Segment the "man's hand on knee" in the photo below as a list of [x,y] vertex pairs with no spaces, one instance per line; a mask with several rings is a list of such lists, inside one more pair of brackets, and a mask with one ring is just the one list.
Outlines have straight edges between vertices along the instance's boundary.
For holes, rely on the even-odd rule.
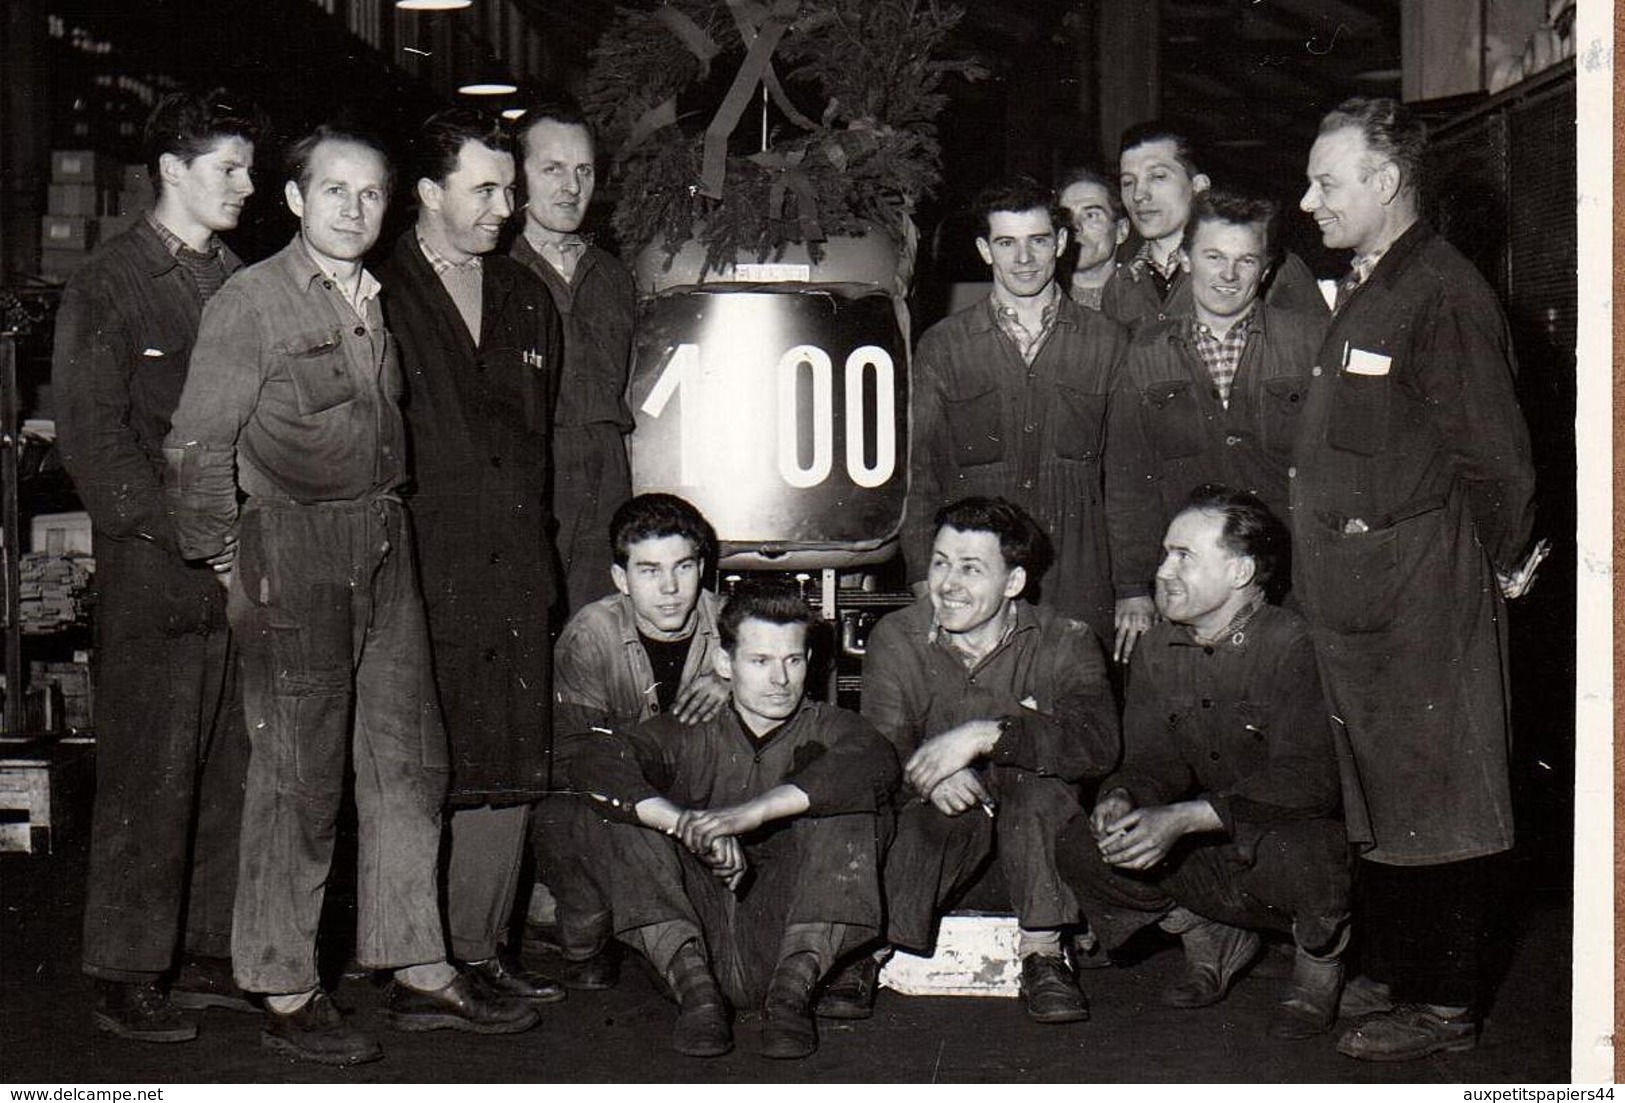
[[977,759],[992,751],[1002,733],[997,720],[972,720],[923,741],[905,764],[905,780],[922,796],[930,796],[945,779],[969,766]]
[[928,793],[928,800],[942,813],[949,816],[956,816],[980,806],[991,815],[993,810],[993,802],[979,776],[970,768],[962,768],[942,780]]

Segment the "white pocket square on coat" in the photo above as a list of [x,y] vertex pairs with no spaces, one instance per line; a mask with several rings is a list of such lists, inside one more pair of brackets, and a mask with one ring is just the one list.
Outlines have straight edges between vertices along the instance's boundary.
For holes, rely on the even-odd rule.
[[142,355],[148,358],[162,358],[165,354],[161,349],[150,347],[143,350]]
[[1367,376],[1384,376],[1390,373],[1392,361],[1391,357],[1356,348],[1350,350],[1346,368],[1349,373]]

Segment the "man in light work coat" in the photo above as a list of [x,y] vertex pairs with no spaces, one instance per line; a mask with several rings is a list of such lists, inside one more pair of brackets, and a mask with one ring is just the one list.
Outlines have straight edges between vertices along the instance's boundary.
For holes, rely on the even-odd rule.
[[[170,1042],[194,1038],[198,1028],[174,1007],[228,1006],[250,1011],[232,983],[229,954],[247,744],[226,621],[225,574],[235,549],[226,547],[212,565],[183,560],[162,493],[162,442],[183,385],[203,306],[241,264],[217,235],[235,228],[254,186],[250,178],[257,127],[245,111],[226,108],[215,98],[175,92],[159,102],[147,124],[148,161],[156,191],[154,208],[98,251],[67,285],[57,319],[53,374],[58,392],[59,450],[93,524],[98,596],[94,665],[98,772],[86,888],[83,969],[97,981],[97,1029],[136,1040]],[[187,952],[167,997],[159,983],[173,968],[178,945]]]
[[550,417],[560,355],[559,322],[550,297],[513,259],[492,253],[513,206],[514,158],[498,122],[471,109],[451,109],[432,116],[420,130],[416,162],[417,224],[403,233],[380,271],[386,320],[400,344],[413,479],[410,499],[435,675],[451,758],[445,900],[447,934],[452,953],[492,988],[536,1003],[561,999],[562,988],[537,975],[520,973],[500,952],[518,885],[532,803],[549,788],[551,635],[548,611],[554,596],[551,517],[546,507]]
[[546,285],[561,316],[564,333],[564,358],[553,434],[553,511],[557,521],[557,547],[564,574],[565,614],[608,592],[609,555],[604,536],[611,514],[631,495],[630,470],[625,440],[634,423],[624,395],[630,368],[636,297],[632,276],[620,261],[579,234],[595,189],[595,146],[592,128],[576,103],[561,99],[534,105],[523,119],[520,135],[527,217],[522,235],[514,241],[511,253]]
[[1101,639],[1110,639],[1114,624],[1101,469],[1107,395],[1127,338],[1126,330],[1063,295],[1055,277],[1057,258],[1067,245],[1069,214],[1055,206],[1052,193],[1029,178],[1018,178],[988,187],[976,201],[983,229],[976,248],[992,271],[992,295],[937,323],[923,335],[914,360],[909,490],[902,539],[909,582],[923,594],[939,508],[968,496],[1005,496],[1028,512],[1047,535],[1054,549],[1053,566],[1039,591],[1026,593],[1028,599],[1084,621]]
[[1361,923],[1366,973],[1349,984],[1343,1011],[1377,1016],[1342,1035],[1338,1049],[1354,1058],[1398,1060],[1473,1047],[1485,998],[1485,939],[1495,912],[1496,862],[1514,841],[1510,791],[1507,629],[1503,591],[1516,594],[1527,581],[1525,553],[1532,531],[1534,478],[1526,427],[1513,390],[1515,368],[1508,326],[1493,292],[1470,263],[1418,216],[1418,176],[1425,144],[1424,128],[1392,100],[1356,98],[1327,114],[1309,156],[1302,208],[1316,220],[1328,247],[1354,250],[1353,268],[1339,286],[1338,306],[1315,362],[1293,478],[1294,587],[1308,614],[1333,711],[1342,721],[1353,760],[1345,773],[1345,809],[1351,841],[1363,846]]
[[[716,542],[712,527],[689,502],[667,493],[634,496],[613,514],[609,534],[615,592],[576,611],[564,629],[555,648],[555,728],[561,768],[572,751],[604,730],[620,730],[665,713],[688,725],[711,719],[725,704],[730,689],[714,671],[720,598],[701,587]],[[618,978],[618,958],[611,941],[614,926],[603,880],[603,855],[595,808],[576,796],[562,793],[540,803],[536,836],[539,876],[557,899],[556,939],[562,960],[555,972],[567,987],[591,990],[613,987]]]

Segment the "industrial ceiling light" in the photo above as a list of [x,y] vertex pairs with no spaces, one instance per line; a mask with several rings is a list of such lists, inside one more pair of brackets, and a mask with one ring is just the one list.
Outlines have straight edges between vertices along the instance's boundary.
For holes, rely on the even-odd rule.
[[496,81],[480,81],[461,84],[457,90],[460,94],[475,96],[496,96],[512,94],[518,91],[517,85],[508,82]]
[[466,9],[472,5],[472,0],[395,0],[395,5],[399,10],[414,11],[448,11]]
[[500,112],[501,117],[510,121],[516,121],[524,117],[528,113],[526,108],[513,107],[505,109]]

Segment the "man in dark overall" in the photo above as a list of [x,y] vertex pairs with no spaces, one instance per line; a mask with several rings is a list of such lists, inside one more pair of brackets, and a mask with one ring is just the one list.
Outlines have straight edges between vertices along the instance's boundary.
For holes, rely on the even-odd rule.
[[[119,1036],[161,1042],[191,1039],[198,1029],[174,1007],[224,1006],[250,1010],[231,980],[230,938],[247,742],[225,615],[225,578],[234,550],[225,545],[209,564],[190,564],[182,558],[162,493],[163,439],[182,389],[203,306],[241,264],[216,235],[235,228],[249,195],[256,128],[247,111],[214,97],[176,93],[163,97],[146,124],[147,161],[155,191],[155,207],[105,246],[69,281],[57,318],[53,374],[58,393],[59,449],[92,521],[97,568],[95,689],[98,779],[92,825],[84,927],[83,968],[97,981],[96,1026]],[[180,947],[187,953],[166,997],[160,982],[173,973]]]
[[493,1034],[528,1029],[537,1014],[528,1004],[499,996],[448,962],[439,911],[437,866],[447,762],[408,516],[397,492],[405,481],[405,435],[399,408],[401,373],[378,303],[379,284],[361,263],[379,233],[392,185],[388,159],[373,138],[324,126],[290,146],[284,196],[300,230],[282,252],[233,276],[207,309],[164,450],[178,546],[188,559],[217,556],[237,538],[227,612],[240,648],[245,717],[251,741],[232,941],[234,973],[243,990],[267,994],[262,1044],[302,1059],[342,1066],[380,1058],[377,1041],[345,1021],[319,984],[315,941],[350,763],[359,825],[357,963],[394,971],[385,1013],[398,1030],[454,1028]]
[[[1188,270],[1181,247],[1195,197],[1213,185],[1198,163],[1203,159],[1189,135],[1161,120],[1134,124],[1123,133],[1120,143],[1119,170],[1120,195],[1136,235],[1120,250],[1118,267],[1103,289],[1101,310],[1110,318],[1130,328],[1189,315],[1191,308]],[[1294,254],[1286,251],[1264,285],[1265,299],[1278,308],[1324,314],[1327,307],[1309,268]]]
[[1344,1013],[1376,1015],[1342,1035],[1338,1050],[1357,1059],[1400,1060],[1473,1047],[1486,995],[1487,942],[1504,877],[1497,860],[1515,841],[1509,778],[1509,691],[1505,592],[1515,594],[1533,523],[1534,478],[1526,426],[1514,393],[1515,365],[1508,325],[1493,292],[1473,266],[1418,216],[1418,184],[1425,143],[1425,128],[1391,99],[1355,98],[1326,115],[1309,156],[1302,208],[1314,218],[1328,247],[1355,253],[1328,332],[1314,364],[1292,480],[1295,590],[1312,626],[1323,680],[1349,754],[1343,800],[1351,840],[1361,847],[1359,920],[1365,969],[1344,994]]
[[1057,843],[1057,861],[1104,945],[1113,949],[1152,923],[1182,937],[1186,974],[1162,994],[1167,1005],[1195,1009],[1220,1001],[1259,948],[1258,928],[1290,933],[1296,946],[1293,980],[1268,1026],[1271,1036],[1296,1039],[1327,1031],[1336,1020],[1348,923],[1351,870],[1346,838],[1340,818],[1337,759],[1307,626],[1297,614],[1265,602],[1265,589],[1285,562],[1288,537],[1281,524],[1255,495],[1207,484],[1196,488],[1168,526],[1156,579],[1156,605],[1163,618],[1134,650],[1125,715],[1123,763],[1101,786],[1093,811],[1068,823]]
[[599,733],[572,758],[572,779],[599,801],[610,859],[606,870],[618,936],[638,949],[669,982],[680,1006],[672,1047],[692,1056],[715,1056],[732,1048],[727,1003],[763,1010],[763,1056],[791,1059],[808,1056],[818,1044],[811,1006],[814,987],[842,953],[874,939],[882,925],[879,873],[881,817],[899,773],[892,747],[858,715],[804,698],[812,617],[797,587],[788,584],[744,583],[730,598],[719,620],[718,673],[732,684],[731,706],[709,720],[688,726],[666,714],[624,732]]
[[923,593],[937,530],[933,520],[938,508],[968,496],[1005,496],[1032,515],[1054,545],[1054,568],[1040,590],[1029,588],[1028,599],[1085,622],[1102,639],[1110,639],[1114,629],[1101,465],[1107,395],[1127,338],[1126,330],[1066,297],[1055,278],[1057,257],[1066,247],[1068,214],[1054,205],[1052,193],[1028,178],[1018,178],[987,188],[976,201],[983,232],[976,245],[994,280],[991,296],[937,323],[923,335],[914,358],[909,490],[902,541],[909,582]]
[[411,508],[436,681],[451,757],[444,920],[452,953],[495,990],[540,1003],[563,998],[563,989],[541,976],[519,972],[501,951],[517,891],[533,802],[549,788],[551,638],[549,612],[555,593],[551,517],[546,507],[550,417],[560,355],[559,322],[550,296],[516,261],[492,253],[513,206],[514,158],[499,122],[471,109],[450,109],[430,117],[419,134],[416,170],[417,218],[379,270],[386,323],[399,340],[412,470]]
[[[653,493],[633,497],[615,512],[609,527],[614,592],[575,612],[555,647],[554,718],[560,761],[597,729],[624,730],[658,715],[670,715],[685,725],[710,720],[727,704],[730,686],[715,673],[720,598],[701,588],[716,541],[711,526],[690,503],[671,494]],[[603,885],[598,810],[583,797],[559,794],[538,805],[538,874],[557,900],[556,936],[561,961],[555,972],[567,987],[604,990],[617,982],[619,970],[609,899]]]
[[512,245],[512,255],[546,284],[563,321],[564,355],[553,437],[553,511],[557,521],[557,546],[564,573],[565,613],[569,614],[608,592],[610,561],[604,537],[612,512],[632,494],[625,438],[634,424],[624,396],[630,367],[636,299],[632,276],[616,258],[579,234],[595,189],[595,143],[592,128],[576,103],[563,99],[534,105],[523,119],[520,135],[526,205],[525,229]]
[[1290,311],[1261,298],[1261,287],[1279,256],[1273,202],[1209,189],[1195,196],[1180,249],[1193,312],[1143,324],[1135,333],[1114,386],[1108,417],[1106,503],[1117,604],[1116,658],[1126,662],[1138,635],[1150,627],[1153,613],[1151,589],[1167,524],[1193,487],[1212,481],[1255,493],[1278,518],[1288,516],[1288,468],[1313,359],[1326,325],[1323,311]]
[[[1062,928],[1079,922],[1077,902],[1055,868],[1055,834],[1080,811],[1079,782],[1109,772],[1120,749],[1117,714],[1100,645],[1086,624],[1022,599],[1030,576],[1042,569],[1034,554],[1043,534],[1025,512],[1005,499],[970,498],[939,510],[926,596],[879,621],[866,647],[862,712],[892,743],[903,763],[908,790],[885,866],[889,942],[921,953],[932,950],[938,914],[972,880],[990,853],[995,855],[1020,926],[1021,993],[1031,1018],[1051,1024],[1087,1019],[1088,1009],[1063,950]],[[861,960],[845,972],[868,967]]]

